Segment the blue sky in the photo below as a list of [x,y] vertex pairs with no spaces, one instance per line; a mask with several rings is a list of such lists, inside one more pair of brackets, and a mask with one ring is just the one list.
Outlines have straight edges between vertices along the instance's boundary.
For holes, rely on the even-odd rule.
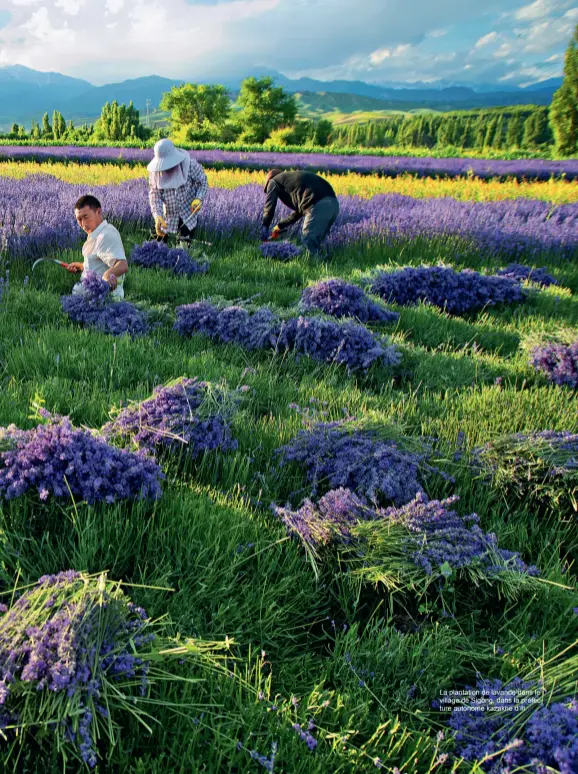
[[292,77],[311,76],[322,80],[355,79],[376,83],[448,80],[472,84],[489,82],[515,86],[533,83],[562,74],[563,53],[578,22],[578,0],[483,0],[475,3],[470,0],[100,0],[0,0],[0,65],[20,64],[41,70],[54,70],[98,84],[151,74],[194,80],[245,74],[254,68],[269,67]]

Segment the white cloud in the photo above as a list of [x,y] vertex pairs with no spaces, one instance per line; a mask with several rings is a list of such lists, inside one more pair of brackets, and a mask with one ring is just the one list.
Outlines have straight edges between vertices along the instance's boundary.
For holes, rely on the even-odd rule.
[[106,0],[105,7],[106,14],[110,13],[111,14],[116,14],[120,12],[124,6],[124,0]]
[[15,6],[29,6],[36,5],[39,3],[43,2],[43,0],[11,0],[11,4]]
[[514,15],[516,19],[523,21],[530,21],[543,18],[551,13],[559,3],[555,0],[537,0],[528,5],[521,7]]
[[65,14],[72,15],[76,15],[84,4],[84,0],[56,0],[54,7],[61,8]]
[[411,48],[411,44],[401,44],[393,49],[384,48],[376,50],[370,54],[369,59],[370,64],[374,66],[381,64],[387,59],[394,57],[399,57],[404,55]]
[[449,33],[449,29],[434,29],[427,33],[426,36],[428,38],[435,39],[440,38],[445,36]]
[[497,41],[499,37],[497,31],[493,31],[478,39],[473,49],[478,49],[486,46]]
[[494,52],[493,56],[499,58],[504,58],[510,55],[512,51],[512,44],[505,42]]
[[33,13],[28,22],[22,25],[22,29],[29,32],[32,36],[40,40],[45,44],[55,43],[65,43],[75,40],[75,34],[74,30],[70,29],[66,22],[62,28],[53,27],[50,21],[46,7],[43,7]]
[[562,60],[562,55],[558,54],[556,54],[549,57],[544,61],[547,63],[556,62]]

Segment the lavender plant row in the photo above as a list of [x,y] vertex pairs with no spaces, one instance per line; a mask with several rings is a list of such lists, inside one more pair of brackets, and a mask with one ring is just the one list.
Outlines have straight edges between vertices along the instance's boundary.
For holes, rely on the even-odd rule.
[[323,362],[345,365],[349,371],[366,370],[376,362],[384,366],[398,365],[401,355],[394,345],[389,344],[385,338],[376,335],[363,326],[350,321],[342,323],[317,318],[297,317],[281,321],[270,309],[264,307],[251,314],[244,308],[233,306],[220,309],[208,302],[197,302],[192,304],[177,307],[175,329],[182,335],[203,334],[225,343],[234,342],[250,350],[264,348],[279,351],[293,351]]
[[[191,150],[190,154],[202,164],[215,167],[266,169],[275,167],[308,169],[336,173],[352,172],[393,176],[407,173],[422,177],[459,177],[471,174],[483,179],[506,178],[541,180],[564,176],[571,180],[578,176],[578,160],[553,161],[540,159],[506,160],[493,160],[470,158],[425,158],[398,156],[381,156],[316,153],[249,152],[230,150]],[[0,157],[18,160],[62,160],[89,163],[115,162],[148,163],[152,157],[152,149],[117,147],[48,146],[17,146],[1,145]]]
[[[553,208],[546,202],[530,200],[512,200],[483,203],[440,199],[415,199],[411,197],[383,194],[366,200],[355,197],[340,197],[340,214],[326,242],[329,249],[369,239],[397,245],[398,240],[420,238],[442,238],[454,245],[456,237],[489,254],[513,258],[547,253],[564,257],[572,256],[578,247],[578,203]],[[73,217],[73,205],[79,196],[88,192],[86,186],[66,183],[53,177],[38,175],[21,180],[0,178],[0,252],[32,258],[53,250],[70,248],[80,243],[81,233]],[[214,236],[227,238],[236,233],[259,240],[260,221],[264,200],[262,188],[255,183],[232,190],[213,188],[209,192],[200,221],[203,227]],[[95,186],[89,190],[102,201],[106,217],[116,225],[150,230],[151,218],[145,180],[138,179],[117,185]],[[289,212],[281,205],[278,214],[279,219]]]

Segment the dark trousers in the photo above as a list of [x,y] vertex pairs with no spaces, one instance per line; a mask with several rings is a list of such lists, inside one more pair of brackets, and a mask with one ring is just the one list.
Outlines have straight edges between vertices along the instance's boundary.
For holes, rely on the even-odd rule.
[[302,237],[305,247],[312,253],[317,253],[322,242],[329,233],[339,213],[339,204],[337,198],[328,196],[323,198],[315,204],[306,212],[302,230]]

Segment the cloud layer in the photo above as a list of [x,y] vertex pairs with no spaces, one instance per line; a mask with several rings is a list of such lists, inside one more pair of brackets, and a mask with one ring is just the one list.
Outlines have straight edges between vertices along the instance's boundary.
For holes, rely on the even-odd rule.
[[487,0],[475,10],[462,0],[331,0],[159,0],[106,0],[99,4],[86,0],[0,0],[0,64],[20,64],[41,70],[55,70],[99,84],[154,73],[176,78],[201,79],[245,74],[253,68],[266,66],[292,76],[309,75],[325,79],[360,79],[372,82],[449,80],[467,82],[501,81],[512,84],[533,82],[561,74],[562,54],[578,21],[578,11],[571,0],[538,0],[523,5],[519,0]]

